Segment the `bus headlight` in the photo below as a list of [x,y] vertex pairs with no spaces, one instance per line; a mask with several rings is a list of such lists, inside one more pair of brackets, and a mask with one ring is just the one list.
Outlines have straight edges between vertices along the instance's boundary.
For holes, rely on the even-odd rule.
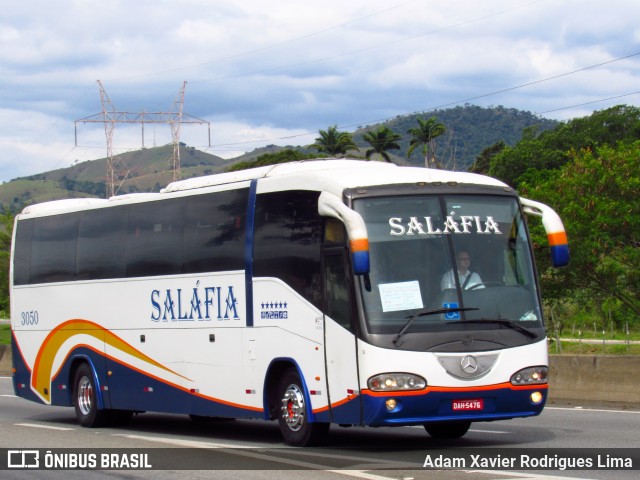
[[536,367],[531,367],[520,370],[513,375],[510,380],[513,385],[524,385],[547,384],[548,370],[547,366],[540,366]]
[[383,373],[369,378],[367,383],[370,390],[378,392],[385,391],[396,391],[419,390],[425,388],[427,384],[425,379],[417,375],[405,373]]

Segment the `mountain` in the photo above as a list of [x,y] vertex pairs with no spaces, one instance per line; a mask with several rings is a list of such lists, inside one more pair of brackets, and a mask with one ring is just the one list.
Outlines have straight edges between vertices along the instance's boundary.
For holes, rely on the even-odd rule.
[[436,158],[443,167],[451,170],[466,171],[484,149],[500,141],[512,146],[521,140],[523,129],[534,127],[539,132],[557,127],[558,121],[537,117],[530,112],[500,106],[487,108],[467,104],[453,108],[436,110],[417,114],[398,116],[383,123],[359,128],[353,135],[354,142],[364,151],[370,147],[361,138],[366,131],[374,130],[385,124],[393,131],[401,135],[400,150],[391,151],[397,163],[407,163],[424,166],[424,159],[420,148],[416,149],[409,160],[406,155],[411,137],[407,131],[418,126],[417,118],[427,119],[434,116],[438,123],[445,124],[446,132],[436,139]]
[[[358,127],[352,135],[361,152],[349,152],[358,158],[362,158],[369,147],[362,137],[367,131],[374,130],[384,125],[401,135],[400,150],[390,151],[390,156],[395,163],[423,165],[424,161],[418,148],[409,160],[406,155],[410,140],[409,129],[417,126],[417,119],[434,117],[446,127],[446,133],[438,138],[436,154],[438,160],[444,168],[462,171],[467,170],[482,150],[502,140],[508,145],[514,145],[521,139],[524,128],[535,127],[538,132],[555,127],[559,122],[537,117],[531,113],[499,106],[488,108],[466,105],[452,108],[396,117],[383,123]],[[13,180],[0,185],[0,210],[15,213],[27,205],[50,200],[79,197],[105,197],[107,158],[77,163],[71,166]],[[117,194],[158,191],[172,181],[171,162],[173,151],[173,145],[166,145],[161,147],[149,148],[117,155],[120,166],[117,172],[121,182]],[[183,179],[223,172],[236,163],[255,161],[260,155],[278,152],[287,148],[306,153],[316,152],[307,146],[295,146],[283,147],[269,145],[229,160],[198,150],[180,143],[181,175]]]
[[[107,158],[76,163],[72,166],[17,179],[0,185],[0,208],[5,211],[17,212],[27,205],[55,199],[82,197],[92,197],[105,198],[106,192]],[[161,147],[149,148],[122,154],[116,156],[119,166],[117,173],[121,183],[118,188],[118,194],[158,191],[172,181],[171,161],[173,153],[173,145],[166,145]],[[227,168],[229,161],[185,145],[180,143],[181,175],[182,179],[219,173]]]

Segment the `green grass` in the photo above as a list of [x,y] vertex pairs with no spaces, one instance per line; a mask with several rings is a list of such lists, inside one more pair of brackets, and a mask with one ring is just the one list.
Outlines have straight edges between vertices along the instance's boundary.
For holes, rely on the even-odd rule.
[[[593,329],[587,331],[585,330],[579,332],[578,330],[573,331],[570,329],[565,329],[558,335],[562,338],[571,338],[577,340],[581,339],[597,340],[601,341],[604,337],[605,340],[619,340],[624,341],[628,340],[633,341],[640,341],[640,332],[634,331],[630,331],[629,336],[623,330],[615,330],[612,332],[608,330],[605,331],[604,336],[602,330],[594,333]],[[555,336],[555,332],[552,330],[548,330],[547,333],[550,336]]]
[[11,340],[11,332],[10,325],[6,324],[2,324],[1,326],[0,324],[0,345],[5,344],[10,344]]
[[640,344],[613,344],[607,343],[603,345],[602,342],[593,344],[576,341],[564,341],[560,342],[561,348],[557,347],[556,342],[552,340],[549,344],[548,350],[550,354],[594,355],[640,355]]

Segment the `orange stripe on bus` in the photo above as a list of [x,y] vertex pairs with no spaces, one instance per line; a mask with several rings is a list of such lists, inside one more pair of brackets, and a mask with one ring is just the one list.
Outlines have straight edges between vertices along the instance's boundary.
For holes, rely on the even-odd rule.
[[181,377],[178,373],[164,366],[138,350],[110,331],[91,321],[79,319],[74,319],[62,323],[48,334],[38,352],[34,364],[31,380],[32,387],[49,403],[50,395],[49,388],[52,376],[53,363],[62,345],[72,337],[83,334],[90,336],[138,359]]
[[313,409],[313,413],[315,414],[320,413],[327,411],[331,408],[336,408],[345,404],[357,398],[358,396],[357,394],[353,394],[339,401],[323,407],[321,407],[317,409]]
[[354,252],[364,251],[368,251],[369,249],[369,243],[368,239],[364,238],[366,239],[355,239],[350,241],[351,250]]
[[547,235],[549,244],[551,246],[563,245],[567,245],[568,243],[566,232],[562,231],[562,232],[551,233]]

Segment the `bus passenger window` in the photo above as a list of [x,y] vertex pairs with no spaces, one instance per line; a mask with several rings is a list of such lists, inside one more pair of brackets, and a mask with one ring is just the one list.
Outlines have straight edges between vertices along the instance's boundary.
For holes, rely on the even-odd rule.
[[325,258],[325,314],[330,318],[348,330],[352,330],[351,323],[351,311],[349,299],[349,292],[344,259],[342,255],[327,255]]
[[184,211],[186,202],[182,198],[131,205],[127,239],[127,277],[175,274],[182,271],[182,254]]

